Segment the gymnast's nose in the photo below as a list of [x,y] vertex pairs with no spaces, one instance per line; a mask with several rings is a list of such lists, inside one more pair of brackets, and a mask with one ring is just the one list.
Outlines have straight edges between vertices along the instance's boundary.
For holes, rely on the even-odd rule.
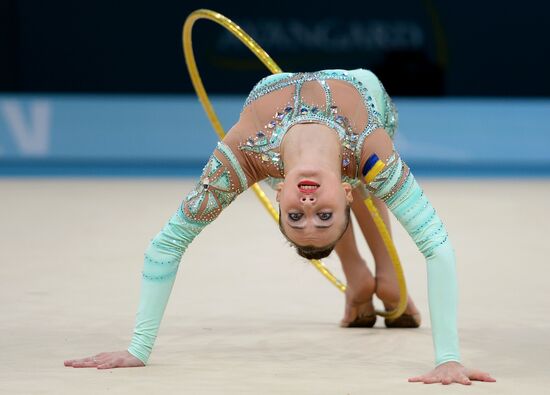
[[309,195],[305,195],[301,196],[300,201],[304,204],[313,204],[316,202],[316,198],[314,196],[307,194]]

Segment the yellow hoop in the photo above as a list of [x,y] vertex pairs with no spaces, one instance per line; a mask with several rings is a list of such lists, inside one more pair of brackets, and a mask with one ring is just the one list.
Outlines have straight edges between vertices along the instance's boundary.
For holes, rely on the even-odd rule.
[[[274,74],[283,72],[280,68],[268,54],[245,32],[236,24],[221,14],[207,9],[200,9],[191,13],[185,21],[182,34],[183,48],[185,59],[191,80],[197,95],[217,135],[221,140],[225,136],[225,132],[215,112],[206,92],[195,61],[192,44],[192,28],[195,22],[200,19],[206,19],[217,23],[229,31],[257,56],[264,65]],[[407,303],[407,292],[401,265],[391,238],[370,196],[365,199],[366,205],[374,220],[392,260],[398,278],[400,293],[400,300],[397,308],[389,312],[377,311],[379,315],[392,319],[399,317],[405,310]],[[333,275],[320,260],[310,260],[311,264],[318,270],[335,286],[343,292],[346,290],[346,286]],[[278,213],[274,208],[260,186],[256,183],[252,187],[257,197],[276,222],[278,222]]]

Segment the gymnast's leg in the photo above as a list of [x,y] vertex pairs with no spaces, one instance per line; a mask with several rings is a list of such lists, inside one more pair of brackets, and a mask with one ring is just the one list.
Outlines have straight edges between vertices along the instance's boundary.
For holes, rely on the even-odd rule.
[[[352,205],[352,210],[358,222],[360,228],[366,240],[375,260],[376,292],[377,297],[383,302],[385,309],[389,311],[396,307],[399,301],[399,290],[397,278],[390,256],[386,249],[383,241],[369,212],[363,201],[362,191],[357,187],[353,192],[354,199]],[[404,322],[402,326],[413,327],[420,325],[420,314],[411,298],[409,296],[407,306],[404,314],[410,316],[409,323]],[[373,197],[373,201],[389,231],[391,231],[388,209],[380,199]]]
[[345,295],[346,300],[344,317],[341,321],[341,326],[346,327],[372,327],[376,319],[372,302],[372,297],[375,290],[375,281],[373,276],[359,252],[355,240],[353,229],[350,222],[350,225],[340,240],[334,248],[340,259],[347,283],[347,287]]

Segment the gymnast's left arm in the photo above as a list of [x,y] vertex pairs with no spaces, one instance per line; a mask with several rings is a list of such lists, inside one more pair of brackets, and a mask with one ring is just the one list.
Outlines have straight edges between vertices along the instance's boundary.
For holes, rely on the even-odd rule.
[[365,142],[361,163],[361,169],[367,189],[375,196],[383,200],[414,241],[426,260],[428,279],[428,293],[436,367],[426,375],[411,378],[410,381],[429,383],[439,382],[446,384],[453,382],[471,384],[470,380],[494,381],[489,374],[463,367],[460,363],[459,341],[457,329],[457,286],[454,251],[446,230],[441,220],[416,181],[411,171],[396,152],[390,139],[382,129],[378,129]]

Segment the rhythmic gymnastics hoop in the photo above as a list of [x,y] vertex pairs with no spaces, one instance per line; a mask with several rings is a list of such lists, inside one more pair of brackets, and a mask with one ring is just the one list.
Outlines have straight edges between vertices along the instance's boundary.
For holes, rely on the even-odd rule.
[[[225,137],[225,132],[219,120],[209,99],[199,74],[194,55],[192,43],[192,27],[197,20],[206,19],[214,22],[222,26],[237,38],[274,74],[281,73],[281,69],[275,62],[248,34],[232,21],[221,14],[211,10],[200,9],[191,13],[185,20],[182,33],[182,39],[184,55],[190,77],[196,93],[213,128],[221,141]],[[396,308],[390,311],[382,311],[376,310],[376,314],[391,320],[401,316],[407,307],[407,288],[401,264],[396,250],[390,235],[379,213],[372,200],[371,196],[367,193],[364,202],[368,209],[384,242],[386,248],[390,256],[398,280],[400,299]],[[309,262],[326,278],[336,287],[344,293],[347,286],[337,279],[320,260],[313,259]],[[256,183],[251,187],[260,201],[277,223],[279,219],[278,213],[274,208],[269,199],[259,185]]]

